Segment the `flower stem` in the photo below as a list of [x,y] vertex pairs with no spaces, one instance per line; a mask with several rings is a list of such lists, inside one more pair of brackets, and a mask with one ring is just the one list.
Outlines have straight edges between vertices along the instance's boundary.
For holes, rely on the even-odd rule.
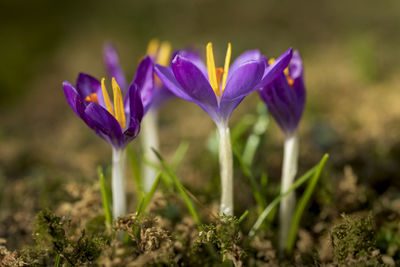
[[[286,137],[284,145],[284,150],[282,170],[281,194],[289,190],[289,189],[293,184],[297,171],[298,159],[298,138],[296,133],[295,133]],[[279,250],[282,254],[284,252],[286,244],[288,237],[289,230],[293,216],[294,211],[296,202],[295,196],[295,192],[292,192],[281,200],[279,213],[280,217],[280,223]]]
[[113,218],[114,220],[125,215],[126,213],[126,207],[125,184],[125,178],[126,156],[125,149],[117,149],[113,148],[112,179],[112,187],[113,209]]
[[233,216],[233,171],[232,154],[232,150],[230,138],[230,131],[228,126],[218,126],[219,136],[219,161],[220,165],[221,187],[221,192],[220,215],[226,215]]
[[[141,136],[142,148],[144,152],[144,156],[145,160],[152,163],[158,161],[157,158],[150,148],[155,148],[158,152],[159,148],[158,125],[157,123],[158,119],[158,111],[150,109],[147,113],[142,122],[141,131],[142,131]],[[144,162],[142,166],[143,174],[143,186],[145,193],[149,192],[155,180],[157,175],[157,171],[151,166],[145,162]]]

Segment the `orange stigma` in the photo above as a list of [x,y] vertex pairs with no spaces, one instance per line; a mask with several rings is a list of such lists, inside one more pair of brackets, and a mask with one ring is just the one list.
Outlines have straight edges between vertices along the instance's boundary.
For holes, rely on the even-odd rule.
[[[290,87],[292,87],[293,86],[295,81],[294,80],[294,79],[290,77],[290,73],[289,68],[288,66],[283,72]],[[274,58],[270,58],[268,61],[268,65],[272,65],[275,61],[275,59]]]
[[89,102],[93,102],[99,104],[97,94],[95,93],[93,93],[91,94],[87,96],[86,95],[85,101]]

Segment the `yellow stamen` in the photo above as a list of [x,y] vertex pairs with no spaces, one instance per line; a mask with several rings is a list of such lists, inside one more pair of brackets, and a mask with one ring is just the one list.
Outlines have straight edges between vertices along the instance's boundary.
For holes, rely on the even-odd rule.
[[95,93],[93,93],[88,96],[86,96],[85,101],[89,102],[93,102],[99,104],[97,94]]
[[158,54],[157,55],[157,63],[160,65],[164,66],[168,66],[171,54],[172,48],[170,43],[165,41],[161,43]]
[[213,43],[209,42],[206,47],[207,65],[208,73],[211,86],[215,93],[219,98],[220,94],[219,89],[219,84],[217,83],[217,79],[216,72],[214,56],[213,51],[212,44]]
[[225,63],[224,65],[222,81],[221,94],[221,96],[225,88],[228,74],[230,62],[231,56],[231,43],[228,43],[228,46],[225,59]]
[[147,54],[152,56],[156,56],[157,52],[159,48],[159,43],[158,39],[151,39],[149,43],[147,49]]
[[270,58],[268,61],[268,65],[272,65],[275,61],[275,58]]
[[122,129],[124,129],[126,125],[126,121],[124,108],[122,94],[121,95],[121,90],[114,77],[112,79],[112,85],[114,100],[115,117],[121,126]]
[[102,78],[101,82],[101,86],[104,100],[106,107],[109,113],[114,116],[113,108],[111,104],[111,103],[107,90],[105,86],[105,78]]
[[285,68],[284,72],[285,76],[289,76],[289,67]]

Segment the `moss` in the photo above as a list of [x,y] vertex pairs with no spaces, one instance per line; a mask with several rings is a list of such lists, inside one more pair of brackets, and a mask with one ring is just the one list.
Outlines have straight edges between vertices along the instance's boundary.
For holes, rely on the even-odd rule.
[[218,253],[222,257],[222,261],[231,260],[235,266],[241,266],[243,259],[245,255],[244,250],[240,247],[241,236],[238,219],[234,217],[228,216],[223,216],[215,223],[206,225],[202,225],[200,230],[199,236],[195,243],[193,250],[194,254],[196,254],[199,252],[204,252],[205,249],[212,249]]
[[36,218],[34,235],[35,245],[32,247],[24,250],[22,258],[31,265],[36,266],[47,264],[59,254],[61,258],[61,262],[66,262],[70,265],[75,266],[80,266],[86,264],[92,264],[100,255],[104,246],[107,244],[107,240],[103,237],[91,235],[87,235],[85,230],[82,230],[79,235],[76,236],[70,226],[70,220],[57,216],[49,210],[42,210]]
[[376,246],[376,238],[372,218],[371,216],[363,217],[351,217],[344,215],[342,215],[344,222],[334,228],[331,234],[331,242],[333,249],[335,261],[342,266],[348,266],[356,264],[358,266],[375,266],[382,265],[382,262],[380,253]]

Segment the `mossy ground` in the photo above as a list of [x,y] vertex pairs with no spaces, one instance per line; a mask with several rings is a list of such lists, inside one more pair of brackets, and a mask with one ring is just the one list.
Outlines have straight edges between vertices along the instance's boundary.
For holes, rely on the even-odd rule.
[[[310,1],[306,2],[258,1],[245,5],[243,1],[177,1],[165,2],[154,0],[128,3],[118,0],[114,12],[109,12],[108,1],[89,1],[76,6],[73,0],[61,8],[48,1],[20,7],[18,2],[2,3],[7,11],[1,18],[2,49],[5,53],[0,75],[0,261],[4,266],[45,265],[52,266],[59,255],[61,264],[117,266],[160,265],[208,266],[234,263],[240,266],[324,266],[347,265],[364,266],[400,265],[400,100],[399,86],[400,68],[399,1],[391,0],[381,6],[375,1]],[[154,36],[171,41],[174,47],[193,45],[202,51],[207,41],[214,41],[216,55],[223,54],[227,41],[232,41],[234,57],[246,49],[259,48],[264,54],[276,56],[290,46],[299,49],[304,59],[307,102],[300,128],[299,174],[317,163],[324,153],[330,153],[330,158],[301,222],[293,257],[280,258],[276,250],[278,225],[276,218],[259,231],[254,239],[249,240],[247,234],[258,214],[250,183],[235,161],[235,214],[239,216],[248,210],[249,214],[239,225],[235,219],[219,221],[197,205],[204,226],[198,229],[179,196],[173,188],[161,186],[152,199],[146,215],[136,216],[134,212],[140,200],[130,172],[127,186],[130,215],[113,226],[131,233],[123,243],[105,224],[96,170],[98,165],[109,168],[111,152],[107,144],[90,131],[73,113],[65,102],[61,86],[63,80],[73,81],[81,70],[97,77],[104,76],[100,54],[105,40],[115,41],[128,76],[132,75],[138,59],[144,53],[147,41]],[[178,100],[173,100],[161,109],[160,122],[161,152],[168,162],[182,140],[189,141],[190,147],[176,172],[184,185],[213,213],[217,213],[219,193],[218,164],[215,154],[207,148],[207,139],[215,127],[205,113],[193,104]],[[271,121],[255,155],[252,170],[267,204],[278,194],[282,152],[282,135],[275,123]],[[259,97],[255,94],[245,99],[233,115],[231,123],[232,129],[247,114],[255,115]],[[242,145],[250,133],[248,129],[238,142]],[[134,151],[140,151],[139,139],[132,143]],[[261,179],[263,172],[267,172],[268,178]]]

